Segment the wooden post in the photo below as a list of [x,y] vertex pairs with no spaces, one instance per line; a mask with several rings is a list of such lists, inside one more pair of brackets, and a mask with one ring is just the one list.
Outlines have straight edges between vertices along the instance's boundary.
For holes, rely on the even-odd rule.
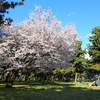
[[75,82],[77,82],[77,73],[75,73]]

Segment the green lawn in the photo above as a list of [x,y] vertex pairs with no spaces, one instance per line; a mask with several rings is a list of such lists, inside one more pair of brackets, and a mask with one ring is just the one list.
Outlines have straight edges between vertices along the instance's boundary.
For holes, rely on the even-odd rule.
[[41,83],[32,81],[29,81],[25,82],[15,82],[13,88],[5,88],[3,83],[1,81],[0,86],[0,100],[100,100],[100,87],[96,87],[84,85],[81,85],[77,83],[73,82],[61,82],[57,81],[53,82]]

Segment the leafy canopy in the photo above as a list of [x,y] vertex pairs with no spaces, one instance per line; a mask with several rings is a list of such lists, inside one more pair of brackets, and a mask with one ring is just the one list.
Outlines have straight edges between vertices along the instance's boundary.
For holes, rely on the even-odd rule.
[[5,24],[10,25],[10,24],[12,21],[12,19],[10,18],[5,18],[5,13],[9,13],[8,10],[10,8],[15,8],[15,6],[20,5],[22,5],[24,2],[24,0],[21,0],[21,2],[9,2],[6,0],[0,0],[0,25],[1,25]]

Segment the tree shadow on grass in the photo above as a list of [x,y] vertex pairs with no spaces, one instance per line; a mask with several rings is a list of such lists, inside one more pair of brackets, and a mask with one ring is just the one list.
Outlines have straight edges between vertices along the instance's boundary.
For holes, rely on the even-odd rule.
[[[73,83],[69,82],[71,83],[63,82],[62,84],[59,82],[51,82],[43,83],[35,82],[23,82],[23,84],[20,82],[19,82],[15,84],[13,88],[10,88],[0,87],[0,100],[100,100],[100,87],[89,87],[88,89],[88,86],[84,86]],[[26,83],[27,83],[29,84],[27,85]]]

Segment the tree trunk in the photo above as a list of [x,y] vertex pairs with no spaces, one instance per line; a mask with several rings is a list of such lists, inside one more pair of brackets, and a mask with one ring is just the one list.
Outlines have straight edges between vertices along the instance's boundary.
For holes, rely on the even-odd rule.
[[6,88],[12,88],[15,76],[15,74],[12,70],[11,73],[10,71],[6,78]]
[[75,82],[77,82],[77,73],[75,73]]

